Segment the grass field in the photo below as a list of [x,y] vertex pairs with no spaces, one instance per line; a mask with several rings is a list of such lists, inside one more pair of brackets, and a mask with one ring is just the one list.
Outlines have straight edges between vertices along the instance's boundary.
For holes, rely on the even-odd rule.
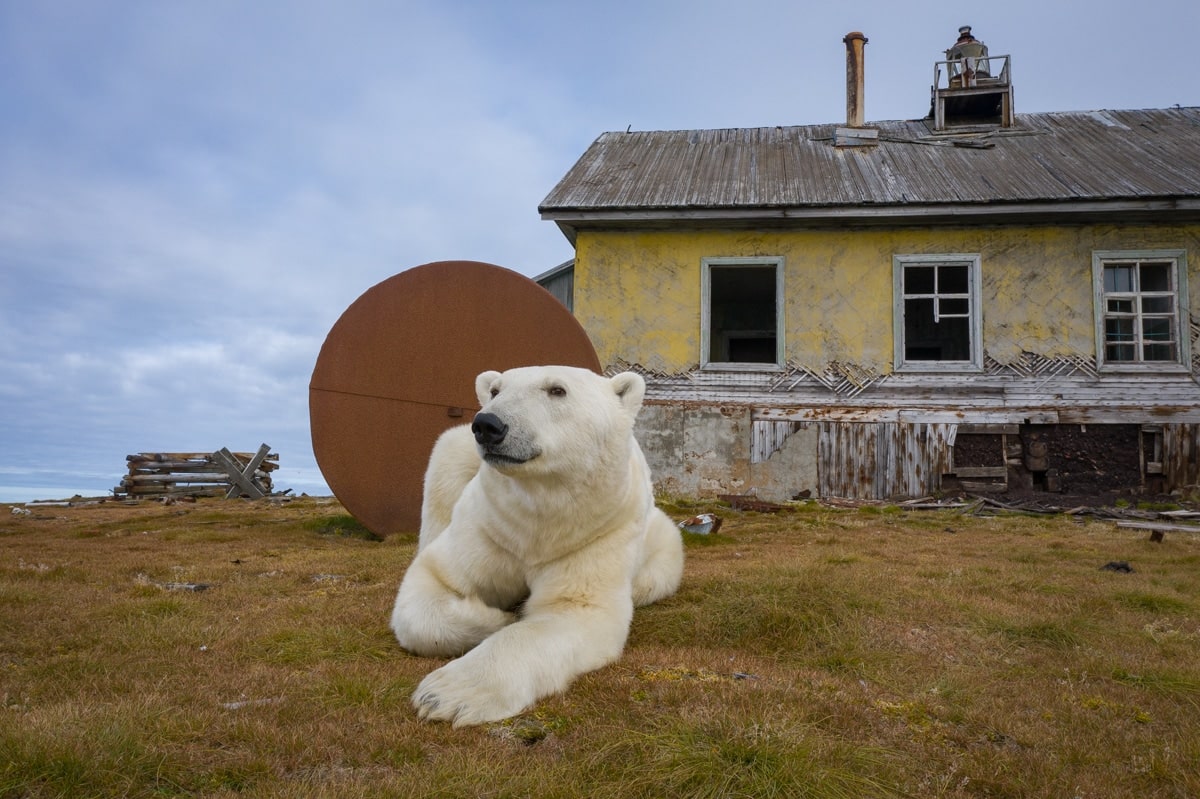
[[[397,647],[386,626],[396,586],[415,549],[415,534],[374,541],[331,499],[301,498],[286,504],[215,500],[188,505],[40,507],[25,515],[0,509],[0,797],[983,797],[1198,797],[1200,789],[1200,535],[1168,532],[1160,544],[1111,522],[1052,516],[983,517],[882,507],[846,510],[811,504],[777,515],[743,514],[715,506],[672,506],[677,519],[712,508],[726,520],[719,536],[689,537],[684,585],[675,598],[637,611],[624,657],[510,722],[460,730],[416,720],[408,695],[438,661],[410,657]],[[1129,562],[1133,572],[1103,570],[1112,560]]]

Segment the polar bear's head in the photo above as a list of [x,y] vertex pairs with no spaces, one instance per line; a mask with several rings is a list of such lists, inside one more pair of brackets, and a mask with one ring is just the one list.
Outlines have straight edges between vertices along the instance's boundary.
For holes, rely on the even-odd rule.
[[508,475],[570,473],[585,475],[605,460],[627,461],[634,420],[641,406],[646,387],[642,377],[630,371],[608,378],[582,368],[559,366],[518,367],[504,372],[485,371],[476,378],[476,392],[482,407],[471,426],[480,455],[487,464]]

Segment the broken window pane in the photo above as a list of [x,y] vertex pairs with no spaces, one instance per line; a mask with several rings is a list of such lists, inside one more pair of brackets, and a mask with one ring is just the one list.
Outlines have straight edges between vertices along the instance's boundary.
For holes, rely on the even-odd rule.
[[969,289],[968,267],[964,265],[940,266],[938,272],[938,294],[966,294]]
[[1140,283],[1139,290],[1145,292],[1163,292],[1172,290],[1170,275],[1169,264],[1163,263],[1141,264],[1140,271]]
[[960,316],[969,314],[969,298],[939,299],[939,316],[944,317],[953,315]]
[[904,285],[904,291],[905,295],[924,294],[934,294],[936,283],[936,267],[909,266],[905,268],[903,277]]

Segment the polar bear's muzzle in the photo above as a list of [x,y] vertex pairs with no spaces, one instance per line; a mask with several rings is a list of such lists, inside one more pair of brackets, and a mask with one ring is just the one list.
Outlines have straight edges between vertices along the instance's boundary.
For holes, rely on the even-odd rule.
[[522,464],[537,456],[537,451],[510,438],[509,433],[509,425],[497,415],[489,412],[479,412],[474,418],[471,429],[483,459],[493,465]]
[[480,412],[474,418],[471,429],[477,443],[485,448],[501,444],[507,436],[509,426],[499,417],[493,413]]

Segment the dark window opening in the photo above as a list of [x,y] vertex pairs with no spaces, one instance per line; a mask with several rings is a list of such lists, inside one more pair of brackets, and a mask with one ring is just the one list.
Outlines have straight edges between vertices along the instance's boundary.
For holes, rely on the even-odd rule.
[[777,279],[775,266],[710,266],[709,279],[710,299],[709,362],[717,362],[777,364],[778,359],[777,324]]

